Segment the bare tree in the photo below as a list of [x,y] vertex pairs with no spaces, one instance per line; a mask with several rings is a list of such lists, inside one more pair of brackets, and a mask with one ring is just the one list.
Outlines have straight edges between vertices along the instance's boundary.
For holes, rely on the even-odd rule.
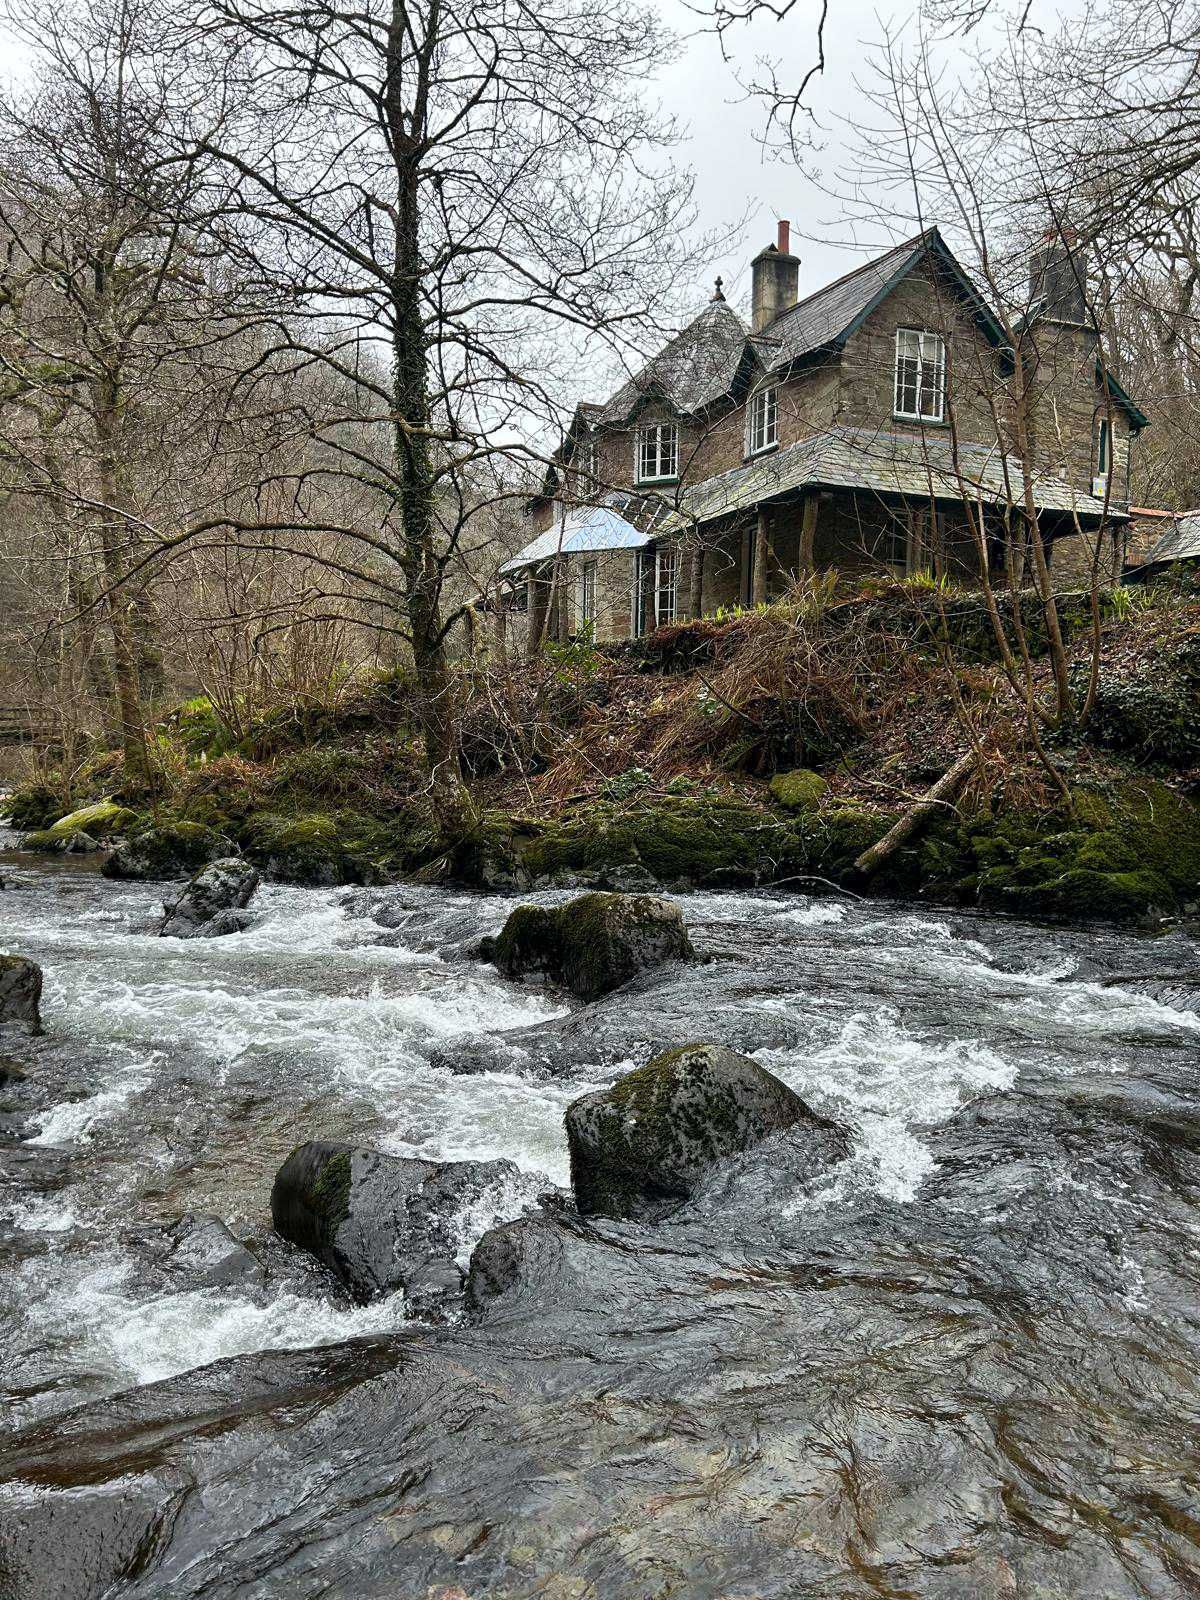
[[[456,684],[446,641],[463,608],[447,602],[447,580],[479,519],[476,470],[492,458],[527,455],[524,439],[547,426],[564,366],[590,339],[619,347],[661,326],[680,267],[680,236],[689,219],[690,184],[662,160],[666,130],[636,97],[637,80],[658,67],[667,43],[653,18],[626,0],[552,0],[534,10],[515,0],[368,0],[366,7],[321,0],[298,11],[257,0],[217,0],[198,11],[192,36],[225,53],[227,100],[246,112],[216,117],[198,148],[237,176],[241,217],[263,235],[246,265],[292,293],[295,314],[279,327],[279,349],[352,380],[370,404],[370,417],[349,435],[337,415],[312,419],[324,456],[305,476],[341,474],[363,483],[374,497],[375,517],[338,530],[357,557],[343,564],[379,602],[381,624],[400,630],[411,648],[435,814],[450,840],[468,832],[474,819],[458,762]],[[364,349],[386,351],[386,369],[362,359]]]

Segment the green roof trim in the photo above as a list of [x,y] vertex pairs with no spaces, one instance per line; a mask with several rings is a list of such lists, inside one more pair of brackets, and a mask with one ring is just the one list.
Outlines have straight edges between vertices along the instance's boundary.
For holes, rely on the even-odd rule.
[[1110,394],[1124,408],[1134,432],[1139,432],[1149,424],[1149,418],[1137,405],[1113,374],[1105,369],[1102,362],[1097,358],[1096,367],[1096,379],[1101,388],[1107,387]]

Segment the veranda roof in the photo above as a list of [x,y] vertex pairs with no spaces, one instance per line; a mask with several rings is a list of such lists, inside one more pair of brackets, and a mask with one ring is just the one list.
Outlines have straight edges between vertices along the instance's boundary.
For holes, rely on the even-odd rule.
[[1166,531],[1140,564],[1138,570],[1167,565],[1183,561],[1200,560],[1200,512],[1181,513],[1172,520]]
[[611,507],[582,507],[569,510],[563,520],[539,536],[499,568],[502,577],[562,554],[577,554],[641,548],[650,543],[651,533],[640,530]]
[[[960,442],[955,450],[949,438],[911,435],[848,427],[827,430],[684,490],[679,509],[664,520],[657,532],[669,533],[746,510],[807,487],[854,489],[909,498],[1021,504],[1022,495],[1021,463],[996,447]],[[1053,476],[1035,472],[1033,482],[1035,504],[1040,511],[1075,512],[1090,522],[1106,514],[1103,501]],[[1126,514],[1110,505],[1108,517],[1124,520]]]

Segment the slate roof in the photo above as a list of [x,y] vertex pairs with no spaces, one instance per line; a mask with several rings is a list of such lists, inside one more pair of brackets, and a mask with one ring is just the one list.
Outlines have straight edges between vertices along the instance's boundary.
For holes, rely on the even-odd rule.
[[[981,497],[988,503],[1009,503],[1020,496],[1021,472],[1017,458],[1003,456],[998,448],[959,442],[957,471],[948,438],[911,435],[856,428],[833,428],[684,490],[679,511],[668,516],[656,531],[666,533],[679,531],[691,523],[712,521],[808,487],[844,488],[917,498],[959,501]],[[1034,474],[1034,496],[1040,511],[1075,511],[1088,519],[1104,516],[1103,501],[1053,476]],[[1006,490],[1005,465],[1011,489]],[[1123,516],[1110,508],[1110,517]]]
[[844,343],[854,329],[923,256],[935,255],[950,271],[998,341],[1002,336],[994,317],[942,241],[937,228],[932,228],[899,244],[820,289],[780,315],[755,340],[768,370],[785,366],[816,350]]
[[1174,518],[1165,532],[1139,566],[1144,569],[1151,566],[1168,565],[1179,561],[1200,560],[1200,511],[1179,514]]
[[596,424],[625,422],[642,399],[661,396],[682,414],[696,411],[729,393],[744,356],[748,330],[738,314],[724,300],[710,302],[699,316],[679,333],[645,367],[618,390],[605,405],[594,412],[589,419]]

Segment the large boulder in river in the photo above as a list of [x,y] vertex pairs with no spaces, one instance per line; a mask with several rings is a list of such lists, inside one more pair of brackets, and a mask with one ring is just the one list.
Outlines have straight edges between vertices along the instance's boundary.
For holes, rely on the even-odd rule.
[[177,900],[164,905],[165,917],[159,933],[164,936],[188,938],[236,931],[246,923],[238,915],[248,904],[260,884],[259,872],[250,863],[237,856],[211,862],[192,877]]
[[37,964],[26,958],[13,955],[0,955],[0,1023],[16,1022],[24,1024],[34,1033],[40,1032],[40,1001],[42,986],[42,970]]
[[311,1141],[294,1150],[277,1174],[271,1197],[273,1224],[280,1234],[318,1256],[334,1271],[361,1304],[402,1288],[418,1310],[461,1287],[464,1275],[456,1260],[465,1240],[465,1214],[491,1207],[502,1210],[505,1192],[519,1181],[519,1170],[508,1160],[443,1162],[393,1156],[337,1142]]
[[117,844],[102,866],[102,875],[117,879],[146,880],[167,880],[187,877],[206,864],[231,854],[234,847],[229,839],[214,829],[196,822],[163,820],[147,823],[134,829]]
[[843,1159],[850,1147],[844,1129],[814,1111],[784,1083],[750,1059],[715,1044],[694,1044],[665,1052],[605,1090],[587,1095],[569,1105],[565,1118],[575,1199],[581,1213],[647,1220],[659,1219],[687,1199],[713,1165],[784,1129],[804,1142],[813,1174]]
[[614,990],[641,971],[671,961],[696,959],[679,907],[665,897],[597,892],[586,894],[559,907],[520,906],[510,914],[499,937],[482,942],[481,953],[508,976],[518,978],[532,972],[543,972],[584,1000],[593,999]]

